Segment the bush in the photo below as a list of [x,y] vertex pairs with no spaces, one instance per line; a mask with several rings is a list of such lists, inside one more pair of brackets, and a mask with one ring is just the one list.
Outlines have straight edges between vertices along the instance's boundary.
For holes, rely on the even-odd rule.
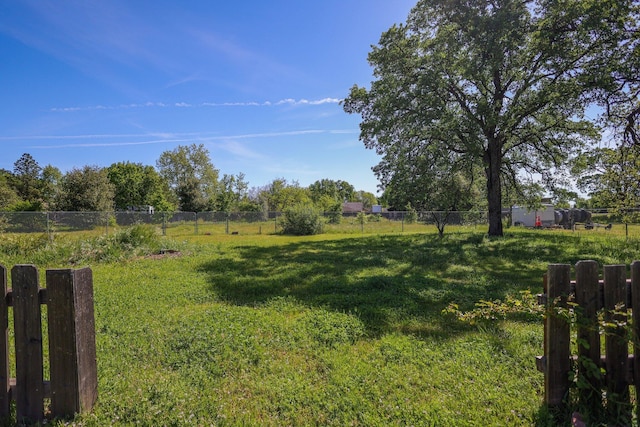
[[4,236],[0,241],[0,254],[4,256],[22,256],[28,258],[34,257],[36,253],[45,250],[49,244],[49,239],[47,234],[43,233],[31,233],[29,234],[16,234]]
[[511,318],[521,320],[538,320],[542,318],[545,310],[545,306],[538,303],[537,296],[527,290],[519,292],[521,296],[507,295],[504,302],[497,299],[492,301],[486,300],[481,300],[475,304],[475,308],[467,312],[460,311],[458,305],[454,303],[450,303],[446,308],[442,310],[442,314],[455,316],[458,320],[468,323],[472,325],[502,319]]
[[114,236],[115,243],[122,246],[137,247],[154,247],[159,246],[159,239],[153,227],[140,224],[136,224],[136,225],[126,228],[117,232]]
[[158,252],[162,244],[153,227],[139,224],[122,229],[112,235],[104,235],[91,239],[87,239],[79,241],[68,261],[74,264],[80,264],[90,262],[116,262],[123,261],[139,256],[152,254]]
[[370,222],[381,222],[382,218],[383,217],[379,214],[369,214],[371,215],[367,215],[367,221]]
[[325,212],[325,217],[327,218],[327,222],[331,224],[340,224],[342,219],[343,212],[341,203],[338,202],[330,206],[329,206]]
[[418,214],[415,208],[414,209],[410,203],[408,203],[406,207],[406,212],[404,218],[405,223],[409,224],[413,224],[417,222],[418,218]]
[[284,212],[282,225],[284,234],[299,235],[312,235],[321,233],[322,229],[322,224],[321,213],[316,209],[303,204],[299,204],[288,209]]

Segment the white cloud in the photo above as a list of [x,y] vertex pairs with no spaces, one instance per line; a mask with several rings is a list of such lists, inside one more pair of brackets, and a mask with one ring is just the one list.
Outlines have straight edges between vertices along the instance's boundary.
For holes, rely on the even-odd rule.
[[111,142],[80,143],[75,143],[52,145],[36,145],[25,147],[29,149],[52,149],[75,148],[85,148],[108,147],[133,146],[140,145],[148,145],[166,143],[180,143],[193,142],[193,139],[163,139],[159,140],[137,141]]
[[169,108],[173,107],[180,108],[228,107],[267,107],[287,105],[292,106],[316,106],[328,104],[337,104],[342,100],[338,98],[324,98],[315,100],[286,98],[278,101],[264,101],[260,102],[256,101],[232,102],[203,102],[198,104],[194,104],[186,102],[176,102],[171,104],[167,104],[162,102],[152,102],[124,104],[113,106],[98,105],[90,106],[55,107],[50,109],[51,112],[75,112],[101,110],[116,110],[129,109],[152,108]]
[[[163,108],[170,107],[170,105],[160,102],[147,102],[145,103],[139,103],[123,104],[115,106],[96,105],[92,106],[87,106],[79,107],[81,106],[67,107],[55,107],[50,109],[51,112],[73,112],[84,111],[107,110],[120,110],[129,109],[152,108]],[[180,102],[173,105],[179,107],[190,106],[189,104]]]

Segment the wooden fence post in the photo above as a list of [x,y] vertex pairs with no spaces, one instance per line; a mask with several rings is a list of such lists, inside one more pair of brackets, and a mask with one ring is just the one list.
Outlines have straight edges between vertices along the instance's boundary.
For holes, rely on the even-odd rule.
[[549,264],[547,275],[548,296],[547,307],[547,329],[545,353],[546,358],[545,375],[545,396],[546,404],[550,406],[561,406],[569,389],[569,379],[567,374],[570,369],[570,325],[566,318],[558,315],[555,311],[556,307],[565,307],[570,288],[570,264]]
[[56,416],[72,416],[76,413],[86,412],[91,410],[97,398],[97,382],[95,328],[92,271],[88,268],[77,270],[64,269],[58,270],[50,270],[46,271],[50,359],[51,407],[52,414]]
[[39,298],[39,278],[37,269],[31,265],[16,265],[11,269],[14,316],[14,323],[16,351],[16,394],[17,422],[27,421],[31,422],[43,420],[44,403],[43,362],[41,312]]
[[10,416],[10,383],[9,360],[9,347],[8,328],[9,324],[7,296],[7,271],[5,267],[0,264],[0,417],[3,418]]
[[[640,261],[634,261],[630,267],[631,277],[627,279],[627,265],[604,265],[603,279],[599,280],[597,263],[593,261],[581,261],[576,264],[576,279],[573,283],[569,277],[569,265],[549,264],[544,289],[546,295],[540,296],[539,301],[547,304],[547,315],[545,320],[544,357],[536,357],[537,368],[545,374],[545,403],[549,406],[561,406],[569,389],[569,376],[572,372],[571,360],[577,360],[578,400],[590,409],[591,415],[603,416],[622,425],[630,425],[632,420],[632,406],[630,386],[634,385],[637,395],[640,388]],[[572,313],[576,321],[577,331],[576,338],[578,358],[570,356],[570,330],[569,317]],[[601,346],[600,335],[604,329],[605,355],[600,354]],[[575,296],[575,305],[565,306],[566,297]],[[640,404],[634,399],[636,417],[640,420]],[[567,317],[557,314],[564,312],[556,307],[568,307]],[[629,355],[630,337],[632,341],[633,355]],[[604,367],[604,378],[599,372]]]
[[[8,290],[7,269],[0,264],[0,422],[11,416],[10,403],[14,399],[16,406],[16,420],[19,424],[38,422],[44,420],[44,398],[51,398],[50,413],[55,417],[66,417],[91,410],[97,399],[97,375],[92,271],[88,268],[77,270],[50,270],[46,272],[47,288],[40,288],[38,270],[33,265],[15,265],[11,271],[12,288]],[[50,381],[44,381],[41,312],[40,304],[47,304],[50,371]],[[11,380],[9,368],[8,306],[13,306],[15,342],[15,360],[16,378]]]
[[626,265],[606,265],[604,269],[604,297],[605,319],[605,337],[607,392],[607,412],[616,417],[621,415],[631,421],[630,410],[630,397],[627,379],[628,345],[626,334],[627,306],[626,269]]
[[602,384],[599,367],[601,362],[598,311],[601,306],[598,265],[597,261],[579,261],[576,265],[576,277],[575,294],[577,321],[578,363],[578,377],[589,384],[588,392],[584,396],[587,404],[592,408],[602,408],[601,388]]
[[[636,393],[637,395],[640,383],[640,261],[634,261],[631,265],[631,277],[632,313],[632,318],[634,329],[632,336],[633,342],[634,361],[633,372],[634,383],[636,388]],[[640,404],[636,403],[636,413],[639,420],[640,418]]]

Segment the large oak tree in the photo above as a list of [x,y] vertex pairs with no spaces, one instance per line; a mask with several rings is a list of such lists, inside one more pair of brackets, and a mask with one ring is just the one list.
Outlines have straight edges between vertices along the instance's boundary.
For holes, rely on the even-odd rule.
[[[489,235],[502,235],[502,184],[506,178],[514,184],[523,173],[540,175],[545,182],[553,184],[558,170],[572,154],[577,152],[597,136],[594,126],[582,117],[591,100],[587,96],[607,80],[602,77],[617,67],[614,56],[608,63],[606,52],[622,48],[633,0],[420,0],[412,10],[405,24],[397,25],[386,31],[368,56],[375,78],[369,89],[354,86],[343,103],[345,112],[361,114],[360,137],[366,147],[376,150],[384,158],[375,170],[383,187],[392,182],[395,170],[407,170],[407,162],[420,157],[424,151],[446,160],[454,170],[458,164],[473,163],[484,168],[489,216]],[[430,175],[430,164],[425,161],[413,176]]]

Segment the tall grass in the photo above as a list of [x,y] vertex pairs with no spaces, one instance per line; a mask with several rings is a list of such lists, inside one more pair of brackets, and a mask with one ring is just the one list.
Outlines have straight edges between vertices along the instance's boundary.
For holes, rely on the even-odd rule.
[[[106,242],[75,242],[93,249],[84,250],[94,271],[99,384],[99,403],[92,413],[54,422],[91,426],[116,425],[322,425],[405,426],[552,425],[569,420],[549,415],[542,406],[543,377],[535,368],[534,356],[542,353],[542,323],[540,318],[516,316],[472,326],[441,314],[453,301],[462,310],[472,310],[478,300],[505,300],[523,291],[540,292],[542,276],[548,263],[573,263],[588,258],[604,263],[628,263],[640,257],[640,242],[555,231],[510,230],[505,238],[488,238],[479,231],[454,228],[440,240],[435,231],[427,233],[376,235],[327,234],[304,237],[272,235],[185,235],[181,243],[140,232],[108,239],[117,255],[98,256]],[[40,244],[32,244],[27,255],[9,251],[10,245],[0,245],[0,262],[6,264],[38,261],[41,268],[72,260],[78,245],[67,253],[59,247],[60,257],[40,257]],[[141,255],[174,246],[180,248],[183,256],[149,257]]]
[[0,241],[0,260],[6,264],[26,263],[41,266],[49,266],[63,264],[69,264],[74,265],[99,262],[112,262],[125,261],[138,256],[151,254],[160,250],[163,245],[162,240],[153,227],[142,225],[137,225],[121,229],[111,235],[91,235],[57,234],[51,235],[35,233],[31,234],[2,234]]

